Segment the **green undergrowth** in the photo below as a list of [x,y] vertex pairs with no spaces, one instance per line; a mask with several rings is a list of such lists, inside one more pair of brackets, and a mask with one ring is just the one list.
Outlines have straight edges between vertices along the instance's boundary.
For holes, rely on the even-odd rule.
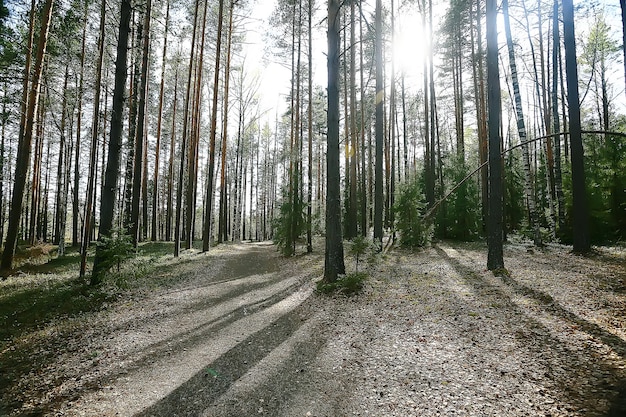
[[317,284],[317,292],[323,294],[341,294],[350,296],[358,293],[362,291],[365,282],[368,276],[365,272],[354,272],[339,277],[336,281],[329,283],[323,280],[319,281]]
[[[180,258],[172,257],[173,247],[171,243],[150,243],[140,244],[137,251],[127,259],[121,260],[119,270],[115,266],[108,272],[102,284],[97,286],[89,286],[89,267],[85,280],[78,277],[80,258],[77,249],[69,249],[64,256],[52,258],[49,254],[47,261],[26,262],[17,268],[13,275],[0,282],[0,345],[46,325],[53,319],[73,317],[86,313],[100,310],[112,301],[125,296],[136,295],[147,289],[168,288],[177,284],[183,279],[186,270],[193,267],[194,263],[206,259],[194,255],[198,252],[182,253]],[[91,248],[87,266],[92,266],[93,254],[95,248]]]

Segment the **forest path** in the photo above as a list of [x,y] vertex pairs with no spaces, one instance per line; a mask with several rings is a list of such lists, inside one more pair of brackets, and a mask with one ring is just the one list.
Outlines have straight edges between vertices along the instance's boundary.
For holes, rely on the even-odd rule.
[[99,388],[66,405],[59,415],[125,416],[138,415],[190,416],[197,415],[249,369],[300,328],[311,314],[305,305],[314,288],[311,279],[322,274],[319,265],[320,256],[302,256],[287,263],[270,244],[231,244],[216,257],[201,261],[193,267],[193,278],[182,287],[141,300],[137,304],[123,306],[110,315],[118,330],[108,335],[98,367]]
[[[614,417],[626,415],[626,253],[623,248],[602,249],[591,257],[575,257],[567,246],[555,245],[539,250],[514,241],[505,246],[505,264],[512,275],[498,278],[486,269],[485,243],[441,243],[419,251],[393,249],[364,266],[370,277],[363,293],[349,298],[314,295],[314,281],[323,273],[323,253],[317,244],[315,253],[284,259],[270,244],[222,244],[205,255],[192,254],[172,271],[179,278],[173,287],[149,290],[135,299],[124,298],[81,322],[82,336],[37,377],[48,381],[53,370],[67,377],[43,395],[49,413],[29,413],[27,408],[13,415],[126,416],[282,417],[303,416],[333,417],[354,416],[489,416]],[[346,257],[349,273],[355,264]]]

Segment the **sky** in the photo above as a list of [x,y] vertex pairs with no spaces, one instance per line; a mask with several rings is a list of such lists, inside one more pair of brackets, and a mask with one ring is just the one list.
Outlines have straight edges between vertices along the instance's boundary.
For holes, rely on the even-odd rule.
[[[285,96],[289,93],[291,73],[288,65],[281,65],[264,46],[263,32],[267,30],[269,18],[274,11],[276,0],[257,0],[252,8],[251,17],[247,26],[246,45],[243,50],[247,62],[252,63],[253,71],[258,71],[261,75],[261,105],[263,109],[269,109],[267,117],[273,120],[276,108],[283,112],[286,108]],[[402,69],[416,77],[421,73],[423,48],[419,48],[424,43],[416,43],[415,39],[423,39],[421,22],[418,13],[403,11],[397,18],[397,36],[394,56],[402,57],[395,61],[398,71]],[[314,35],[313,44],[314,66],[313,70],[314,84],[325,86],[327,78],[326,67],[326,23],[323,19],[326,11],[325,3],[321,2],[312,24],[317,27]]]
[[[253,4],[248,24],[246,37],[247,43],[243,50],[247,63],[252,63],[251,70],[259,73],[261,78],[260,100],[262,110],[267,110],[267,120],[273,125],[276,111],[283,112],[287,109],[286,97],[289,92],[291,75],[288,65],[281,65],[266,47],[263,35],[267,30],[269,19],[274,11],[276,0],[251,0]],[[415,85],[421,86],[421,77],[423,65],[423,56],[426,51],[426,43],[420,16],[416,10],[401,8],[396,17],[396,37],[393,50],[397,72],[405,71],[407,86]],[[326,2],[318,2],[320,9],[312,23],[318,27],[314,39],[314,84],[326,86],[326,41],[325,36],[326,30],[324,18],[326,7]],[[620,8],[618,0],[599,0],[606,9],[609,22],[613,27],[620,27],[619,14]],[[444,1],[440,3],[444,6],[449,2]],[[436,14],[443,13],[444,7]],[[576,0],[575,3],[580,3],[584,0]],[[580,25],[584,21],[576,21]],[[623,107],[623,102],[617,104]]]

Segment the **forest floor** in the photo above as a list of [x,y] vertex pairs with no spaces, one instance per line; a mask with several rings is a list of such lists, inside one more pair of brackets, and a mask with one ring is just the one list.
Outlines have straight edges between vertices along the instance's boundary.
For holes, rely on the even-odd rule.
[[[152,256],[143,267],[139,286],[131,277],[119,278],[115,286],[95,291],[41,268],[0,282],[0,416],[314,416],[626,416],[626,251],[622,248],[601,248],[588,258],[572,255],[568,246],[552,245],[539,250],[517,242],[505,245],[505,263],[511,275],[500,278],[485,270],[486,250],[483,243],[440,242],[416,253],[395,248],[361,267],[370,275],[362,294],[351,297],[317,295],[314,288],[324,269],[321,250],[284,259],[271,244],[253,243],[221,245],[206,254],[190,251],[178,259]],[[346,257],[348,270],[354,270],[354,262]]]

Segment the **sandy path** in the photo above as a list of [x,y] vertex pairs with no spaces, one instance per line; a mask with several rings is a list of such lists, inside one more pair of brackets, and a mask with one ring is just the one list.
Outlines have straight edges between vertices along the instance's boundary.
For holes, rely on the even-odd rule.
[[[307,314],[303,305],[313,292],[309,264],[305,259],[286,269],[281,267],[284,262],[278,256],[273,246],[260,244],[232,245],[223,264],[203,277],[200,269],[192,285],[146,299],[133,306],[122,306],[110,316],[126,325],[108,337],[105,356],[110,359],[98,373],[98,378],[108,380],[98,390],[88,392],[79,399],[67,405],[58,413],[65,415],[113,416],[118,415],[195,415],[219,395],[220,389],[215,389],[229,373],[224,358],[237,362],[230,368],[239,369],[238,374],[245,372],[247,361],[234,353],[241,343],[251,349],[264,349],[261,335],[278,322],[295,318],[301,323],[299,314]],[[270,344],[280,344],[281,338],[289,337],[288,333],[271,336]],[[205,390],[205,397],[197,394]]]

